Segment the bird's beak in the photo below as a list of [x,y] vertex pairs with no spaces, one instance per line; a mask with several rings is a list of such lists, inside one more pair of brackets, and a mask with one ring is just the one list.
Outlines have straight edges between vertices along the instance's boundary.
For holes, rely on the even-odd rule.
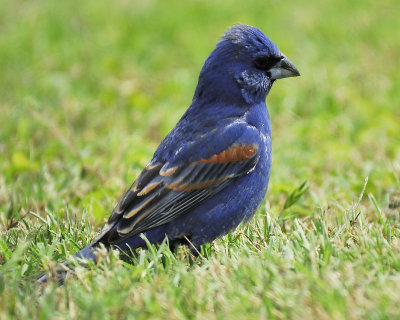
[[270,77],[270,78],[274,80],[289,77],[293,77],[300,76],[299,72],[292,62],[282,54],[281,54],[283,58],[277,63],[272,67],[269,69]]

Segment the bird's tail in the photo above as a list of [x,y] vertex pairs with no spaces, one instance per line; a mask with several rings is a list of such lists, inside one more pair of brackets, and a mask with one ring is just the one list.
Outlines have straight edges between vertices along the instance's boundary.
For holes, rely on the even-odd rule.
[[[74,271],[67,262],[63,262],[55,268],[54,272],[52,273],[51,277],[57,280],[59,286],[63,285],[67,274],[74,274]],[[96,264],[96,257],[95,253],[97,246],[89,245],[78,252],[74,256],[77,258],[94,261]],[[49,281],[49,275],[44,273],[37,277],[37,283],[44,285]]]

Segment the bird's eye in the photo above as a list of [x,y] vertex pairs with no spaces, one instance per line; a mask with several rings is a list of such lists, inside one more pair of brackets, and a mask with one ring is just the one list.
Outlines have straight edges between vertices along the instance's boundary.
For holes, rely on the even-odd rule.
[[256,67],[257,68],[263,70],[268,70],[274,65],[282,59],[284,57],[278,57],[264,56],[260,56],[255,59],[254,63]]

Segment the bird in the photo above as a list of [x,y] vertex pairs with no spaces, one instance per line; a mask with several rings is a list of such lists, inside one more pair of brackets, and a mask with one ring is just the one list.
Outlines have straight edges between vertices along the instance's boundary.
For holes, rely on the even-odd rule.
[[[77,253],[76,257],[96,261],[96,249],[103,245],[106,249],[116,248],[123,251],[146,247],[145,236],[150,244],[161,243],[166,237],[171,248],[181,244],[188,245],[194,254],[198,253],[202,244],[209,243],[233,230],[240,224],[250,220],[266,194],[271,171],[272,153],[270,119],[266,104],[266,98],[276,80],[301,75],[296,67],[260,29],[246,24],[235,24],[224,33],[202,67],[191,104],[176,125],[161,142],[151,160],[128,189],[117,204],[103,229],[91,244]],[[36,278],[41,284],[48,281],[47,275]],[[58,271],[59,283],[65,276],[65,272]]]

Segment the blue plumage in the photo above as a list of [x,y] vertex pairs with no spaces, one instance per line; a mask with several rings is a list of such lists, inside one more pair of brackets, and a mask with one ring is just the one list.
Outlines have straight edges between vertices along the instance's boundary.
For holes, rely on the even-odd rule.
[[258,29],[247,25],[239,24],[230,28],[207,59],[201,71],[192,104],[175,127],[165,138],[155,152],[153,158],[122,198],[111,215],[107,224],[92,245],[80,251],[77,256],[94,259],[93,251],[101,242],[107,247],[114,246],[122,249],[144,247],[143,233],[151,243],[159,243],[168,236],[170,244],[185,243],[189,239],[192,250],[225,234],[252,217],[267,190],[271,166],[271,132],[269,116],[265,101],[275,79],[300,75],[293,64],[281,53],[277,46]]

